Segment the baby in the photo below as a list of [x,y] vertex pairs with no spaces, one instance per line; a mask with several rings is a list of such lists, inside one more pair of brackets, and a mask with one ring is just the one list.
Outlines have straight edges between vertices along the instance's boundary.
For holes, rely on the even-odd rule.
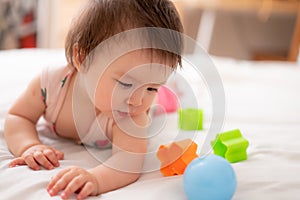
[[[173,3],[168,0],[89,0],[78,16],[74,20],[66,39],[65,51],[68,65],[58,68],[47,68],[37,77],[32,80],[25,91],[17,100],[10,109],[5,122],[5,136],[9,149],[16,158],[11,161],[10,166],[27,165],[34,170],[38,170],[42,167],[49,170],[59,166],[59,162],[64,156],[63,152],[50,146],[42,144],[38,136],[36,125],[39,119],[43,116],[51,127],[51,131],[59,137],[71,139],[77,143],[102,148],[112,148],[112,156],[100,165],[87,170],[74,166],[62,170],[55,176],[51,180],[47,187],[48,192],[52,197],[61,192],[61,198],[68,199],[72,193],[78,193],[77,198],[82,199],[90,195],[98,195],[127,185],[137,180],[141,173],[145,153],[147,153],[147,127],[149,123],[149,110],[161,85],[165,83],[171,73],[177,66],[181,66],[181,54],[183,46],[183,41],[180,35],[183,31],[182,25]],[[138,32],[129,32],[136,29]]]

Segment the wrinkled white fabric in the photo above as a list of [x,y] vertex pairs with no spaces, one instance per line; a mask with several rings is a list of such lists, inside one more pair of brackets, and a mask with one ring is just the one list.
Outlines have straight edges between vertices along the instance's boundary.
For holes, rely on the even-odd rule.
[[[268,199],[298,199],[300,192],[300,87],[300,68],[293,64],[281,62],[260,62],[240,61],[224,58],[213,58],[224,83],[226,99],[226,113],[223,131],[239,128],[245,138],[249,140],[248,155],[248,160],[232,164],[237,178],[237,190],[233,198],[237,200]],[[0,199],[50,199],[46,187],[51,177],[60,170],[71,165],[76,165],[86,168],[97,166],[99,162],[90,151],[96,151],[97,155],[105,160],[111,154],[111,150],[86,150],[83,146],[74,144],[74,142],[47,135],[47,130],[41,121],[38,128],[41,134],[41,140],[45,143],[53,146],[65,153],[65,159],[60,162],[60,167],[50,171],[46,170],[34,171],[25,166],[8,168],[8,164],[13,157],[7,149],[3,134],[4,118],[9,107],[15,99],[26,86],[29,80],[40,72],[42,66],[65,63],[63,51],[38,50],[16,50],[0,52],[0,64],[2,71],[0,75],[0,178]],[[156,170],[148,173],[144,173],[138,181],[126,187],[95,197],[89,197],[89,199],[103,199],[144,200],[163,199],[182,200],[187,199],[183,189],[182,176],[164,177]],[[149,152],[153,152],[146,157],[144,169],[157,169],[160,163],[155,156],[156,150],[160,145],[171,142],[175,139],[181,139],[193,136],[191,132],[178,130],[177,113],[175,113],[155,118],[153,124],[161,122],[163,117],[165,126],[159,133],[151,138],[149,144]],[[209,93],[200,79],[194,79],[191,87],[199,88],[197,96],[205,116],[204,130],[196,133],[195,139],[198,144],[202,143],[212,115]],[[180,73],[187,75],[191,74],[187,67],[187,63],[183,63],[186,70]],[[184,96],[184,88],[179,88]],[[51,199],[60,199],[58,196]]]

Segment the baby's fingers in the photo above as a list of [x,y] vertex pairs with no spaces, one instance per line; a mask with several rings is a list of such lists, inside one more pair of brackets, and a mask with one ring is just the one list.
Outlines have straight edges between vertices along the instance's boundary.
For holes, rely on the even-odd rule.
[[64,157],[64,153],[60,151],[56,150],[55,149],[55,153],[58,160],[62,160]]
[[55,176],[53,177],[52,178],[47,187],[47,190],[50,195],[53,196],[57,195],[57,193],[65,188],[68,183],[72,178],[73,177],[71,173],[68,172],[71,170],[67,169],[65,169],[61,171]]
[[[72,194],[74,193],[83,187],[86,183],[86,178],[85,180],[84,176],[78,175],[74,177],[73,178],[70,182],[69,182],[64,190],[65,191],[61,194],[61,198],[64,199],[68,199],[71,195]],[[90,191],[86,191],[89,192],[88,194],[92,192]],[[92,187],[91,189],[93,189]]]
[[23,157],[19,157],[14,159],[10,162],[9,167],[14,167],[20,165],[29,165],[27,166],[34,170],[38,170],[40,169],[39,165],[35,162],[34,158],[30,155],[29,155],[24,158]]
[[[44,152],[38,151],[37,151],[33,153],[34,159],[38,164],[46,168],[47,169],[53,169],[54,167],[52,163],[50,162],[45,154],[45,151],[51,158],[51,153],[47,153],[47,150],[42,151]],[[57,161],[56,158],[53,154],[55,160],[56,160],[55,162],[54,160],[55,164]]]
[[94,190],[94,187],[92,183],[91,182],[87,182],[83,187],[77,197],[77,199],[84,199],[88,196],[91,195]]
[[39,165],[36,161],[33,155],[26,155],[24,158],[25,163],[29,166],[27,167],[29,167],[34,170],[40,170],[40,166]]
[[19,157],[14,159],[9,163],[9,167],[14,167],[20,165],[26,165],[26,163],[24,159],[25,158]]
[[45,149],[43,152],[44,156],[46,157],[49,162],[48,164],[47,161],[43,161],[49,166],[47,166],[48,168],[46,169],[51,169],[54,167],[52,166],[57,167],[59,166],[58,158],[59,159],[56,154],[57,153],[49,149]]

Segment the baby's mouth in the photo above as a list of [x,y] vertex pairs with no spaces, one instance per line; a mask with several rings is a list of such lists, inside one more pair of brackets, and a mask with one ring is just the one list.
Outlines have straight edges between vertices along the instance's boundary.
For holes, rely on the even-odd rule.
[[117,111],[117,114],[121,117],[127,117],[131,115],[127,112],[119,111]]

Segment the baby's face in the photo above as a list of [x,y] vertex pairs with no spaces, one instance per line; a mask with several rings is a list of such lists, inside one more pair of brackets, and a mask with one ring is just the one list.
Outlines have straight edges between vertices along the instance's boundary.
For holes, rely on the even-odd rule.
[[150,51],[137,50],[126,54],[117,59],[106,69],[98,83],[95,98],[95,107],[110,117],[119,118],[138,115],[148,110],[156,96],[158,88],[166,82],[172,70],[169,66],[154,54],[151,56]]

